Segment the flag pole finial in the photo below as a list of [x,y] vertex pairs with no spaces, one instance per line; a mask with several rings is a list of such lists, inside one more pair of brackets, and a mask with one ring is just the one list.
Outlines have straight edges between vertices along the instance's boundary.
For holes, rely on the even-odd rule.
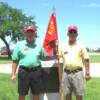
[[55,6],[53,6],[52,10],[55,14],[56,9]]

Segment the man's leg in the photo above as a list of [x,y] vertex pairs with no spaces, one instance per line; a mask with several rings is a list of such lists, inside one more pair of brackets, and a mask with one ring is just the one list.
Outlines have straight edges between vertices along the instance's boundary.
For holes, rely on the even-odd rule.
[[25,96],[23,95],[19,95],[19,100],[25,100]]
[[66,97],[66,100],[72,100],[72,94],[68,94]]
[[84,94],[84,80],[83,71],[80,71],[76,73],[72,76],[74,76],[73,79],[73,83],[74,91],[76,96],[76,100],[83,100],[82,97]]
[[68,74],[64,71],[62,76],[61,89],[63,91],[64,95],[66,98],[66,100],[72,100],[72,88],[70,82],[71,84],[70,79],[70,74]]
[[41,75],[42,73],[40,68],[38,69],[37,70],[30,73],[31,79],[31,84],[30,84],[32,96],[32,100],[39,100],[40,99],[39,94],[42,93],[43,89],[43,85]]
[[82,97],[83,96],[76,96],[76,100],[83,100]]
[[39,95],[33,95],[33,100],[40,100],[39,97]]
[[25,96],[28,94],[29,86],[29,79],[28,74],[24,69],[20,68],[19,67],[18,76],[18,90],[19,96],[19,100],[25,100]]

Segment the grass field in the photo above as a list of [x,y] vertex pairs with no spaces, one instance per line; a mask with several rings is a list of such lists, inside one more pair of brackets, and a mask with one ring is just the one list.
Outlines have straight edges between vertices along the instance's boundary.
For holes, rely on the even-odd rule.
[[[12,83],[10,79],[10,75],[6,74],[0,74],[0,100],[17,100],[17,97],[18,95],[16,91],[17,90],[16,86],[17,88],[17,85]],[[92,78],[91,80],[86,83],[86,87],[87,85],[85,95],[84,97],[84,100],[100,100],[100,78]],[[28,95],[26,100],[30,100],[29,99]],[[75,98],[73,99],[75,100]]]
[[[11,79],[10,75],[6,74],[0,74],[0,100],[18,100],[17,96],[18,98],[17,89],[17,84],[14,84],[12,83],[10,77]],[[27,99],[25,100],[29,100],[28,97],[26,97]]]
[[[100,55],[90,55],[90,62],[93,63],[100,63]],[[0,56],[0,64],[7,64],[12,62],[11,59],[3,56]]]
[[100,63],[100,55],[90,55],[90,62],[95,63]]

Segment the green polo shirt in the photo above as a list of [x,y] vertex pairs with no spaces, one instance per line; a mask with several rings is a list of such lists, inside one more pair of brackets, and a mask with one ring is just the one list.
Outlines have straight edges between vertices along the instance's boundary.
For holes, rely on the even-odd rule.
[[25,40],[22,41],[17,43],[13,53],[12,56],[12,60],[14,61],[18,61],[20,66],[21,65],[22,65],[29,68],[34,67],[41,65],[40,59],[44,56],[44,52],[43,51],[42,46],[36,43],[32,43],[32,44],[29,43]]

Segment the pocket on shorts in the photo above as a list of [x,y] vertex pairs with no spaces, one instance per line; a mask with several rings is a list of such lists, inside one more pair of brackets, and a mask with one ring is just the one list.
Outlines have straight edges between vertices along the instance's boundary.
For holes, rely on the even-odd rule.
[[27,78],[27,73],[24,69],[20,68],[19,67],[18,74],[18,78],[24,80]]
[[83,71],[81,71],[77,73],[75,78],[76,80],[75,79],[76,87],[79,88],[81,90],[85,89],[84,88],[84,76]]
[[79,71],[77,74],[77,78],[82,80],[83,81],[84,80],[84,76],[83,71]]
[[60,88],[63,89],[65,87],[67,75],[66,72],[63,72],[62,76],[61,85],[60,83]]

